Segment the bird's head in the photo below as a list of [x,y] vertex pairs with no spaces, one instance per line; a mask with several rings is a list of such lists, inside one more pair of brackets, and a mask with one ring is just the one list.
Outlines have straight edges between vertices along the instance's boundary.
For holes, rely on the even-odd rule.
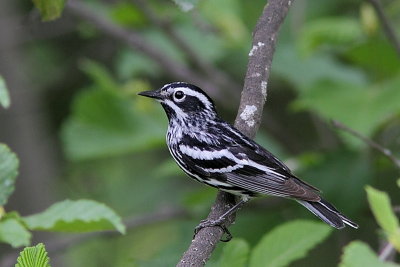
[[214,104],[211,98],[202,90],[198,87],[194,85],[183,82],[176,82],[168,84],[157,90],[140,92],[139,95],[156,99],[163,107],[167,115],[169,120],[176,119],[184,120],[191,117],[193,119],[202,117],[203,119],[208,118],[215,119],[216,113]]

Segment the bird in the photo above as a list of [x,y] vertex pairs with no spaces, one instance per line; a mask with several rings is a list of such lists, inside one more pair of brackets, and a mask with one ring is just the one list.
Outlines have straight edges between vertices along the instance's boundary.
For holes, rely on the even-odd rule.
[[225,219],[252,198],[267,195],[293,199],[305,207],[320,219],[334,228],[341,229],[347,225],[357,229],[358,225],[340,212],[331,204],[321,197],[320,190],[296,177],[285,164],[265,148],[243,134],[233,126],[219,117],[213,100],[201,89],[195,85],[184,82],[174,82],[165,85],[156,90],[140,92],[139,95],[155,99],[161,104],[168,118],[168,128],[166,136],[167,145],[170,153],[180,168],[190,177],[200,182],[226,192],[231,193],[240,197],[240,201],[219,218],[215,220],[203,220],[196,229],[195,234],[202,228],[210,226],[220,226],[231,237],[231,233],[222,225]]

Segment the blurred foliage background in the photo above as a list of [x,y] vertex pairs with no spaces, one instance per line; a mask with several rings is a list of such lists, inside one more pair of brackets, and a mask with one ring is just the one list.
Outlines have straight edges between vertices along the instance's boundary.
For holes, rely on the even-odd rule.
[[[0,71],[10,91],[12,104],[9,110],[0,110],[0,141],[9,145],[20,159],[20,171],[15,191],[5,208],[29,215],[43,210],[56,201],[67,199],[92,199],[106,204],[123,217],[127,227],[126,235],[111,234],[75,235],[34,232],[33,243],[44,242],[54,266],[174,266],[190,242],[195,225],[207,214],[217,192],[185,177],[169,155],[165,142],[167,119],[159,104],[137,96],[136,92],[157,88],[166,83],[179,80],[197,83],[214,98],[221,116],[231,123],[235,117],[251,44],[252,31],[265,4],[264,0],[194,0],[190,1],[102,0],[82,1],[66,6],[61,18],[44,23],[31,1],[2,0],[0,4]],[[364,187],[370,185],[388,193],[395,208],[399,210],[400,196],[396,181],[399,177],[399,170],[390,160],[355,138],[331,125],[330,120],[337,120],[391,150],[395,156],[400,157],[400,55],[384,34],[376,13],[369,2],[337,0],[314,1],[296,0],[280,32],[268,88],[268,98],[257,140],[286,163],[298,176],[321,189],[325,198],[360,225],[358,230],[348,229],[333,232],[303,259],[293,262],[292,266],[335,266],[340,262],[344,246],[353,240],[361,240],[377,253],[381,250],[385,239],[370,211]],[[271,197],[252,201],[241,210],[231,231],[239,246],[255,247],[263,235],[275,227],[296,219],[319,220],[295,202]],[[383,0],[384,9],[395,30],[400,34],[400,1]],[[221,266],[224,248],[229,245],[221,243],[207,266]],[[2,266],[6,266],[14,250],[3,244],[0,248]],[[118,28],[126,31],[118,35]],[[125,33],[133,33],[130,40]]]

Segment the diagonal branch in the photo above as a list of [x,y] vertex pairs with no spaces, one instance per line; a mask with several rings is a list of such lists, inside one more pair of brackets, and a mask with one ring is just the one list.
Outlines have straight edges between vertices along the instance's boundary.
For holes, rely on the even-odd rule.
[[372,140],[363,135],[338,121],[334,120],[332,122],[333,126],[337,128],[347,132],[361,140],[368,145],[376,150],[380,152],[385,156],[392,161],[395,166],[400,169],[400,160],[393,155],[392,151],[384,147]]
[[[235,121],[235,126],[246,135],[250,137],[254,137],[261,121],[261,116],[267,93],[267,83],[269,76],[278,32],[287,14],[289,7],[293,1],[290,0],[269,0],[260,17],[253,33],[253,38],[252,47],[249,56],[248,68],[242,93],[238,115]],[[192,241],[187,251],[185,252],[177,266],[200,266],[204,265],[211,255],[217,244],[223,235],[223,231],[218,227],[208,227],[200,230]],[[234,196],[228,193],[223,192],[219,192],[216,200],[212,207],[207,219],[217,219],[235,204]],[[225,222],[228,227],[234,220],[234,214]]]
[[223,100],[222,96],[217,93],[221,90],[217,90],[219,86],[209,79],[193,71],[186,66],[172,59],[165,53],[156,48],[153,44],[149,42],[137,32],[131,29],[126,29],[114,23],[105,16],[100,15],[95,12],[85,4],[75,0],[69,0],[65,6],[66,11],[92,24],[103,33],[127,45],[133,49],[140,51],[159,64],[164,71],[178,80],[187,81],[197,84],[201,87],[209,91],[212,96]]
[[133,0],[133,2],[143,13],[149,20],[153,24],[163,31],[176,46],[187,55],[187,58],[191,61],[205,74],[216,84],[221,87],[225,92],[229,90],[232,93],[238,93],[240,91],[240,87],[224,72],[218,69],[212,64],[205,59],[194,50],[190,43],[185,40],[176,30],[168,19],[161,17],[152,10],[149,5],[148,1],[142,0]]
[[[359,139],[372,148],[378,151],[391,160],[396,167],[400,169],[400,160],[393,155],[392,151],[388,149],[377,143],[371,139],[363,135],[357,131],[351,128],[336,120],[332,120],[332,125],[336,128],[344,131],[350,134]],[[386,241],[383,246],[379,253],[379,259],[383,261],[387,261],[393,256],[396,249],[390,242]],[[393,209],[396,213],[396,207],[393,207]]]
[[395,31],[384,11],[384,9],[380,0],[368,0],[374,8],[382,24],[383,28],[384,31],[387,37],[394,47],[399,56],[400,56],[400,42],[396,35]]

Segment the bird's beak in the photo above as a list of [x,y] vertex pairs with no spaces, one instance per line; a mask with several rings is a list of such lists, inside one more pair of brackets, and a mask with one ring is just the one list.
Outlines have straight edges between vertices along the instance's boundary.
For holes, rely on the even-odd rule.
[[160,90],[155,90],[151,91],[144,91],[137,94],[139,95],[151,98],[158,99],[162,99],[162,94],[161,96]]

